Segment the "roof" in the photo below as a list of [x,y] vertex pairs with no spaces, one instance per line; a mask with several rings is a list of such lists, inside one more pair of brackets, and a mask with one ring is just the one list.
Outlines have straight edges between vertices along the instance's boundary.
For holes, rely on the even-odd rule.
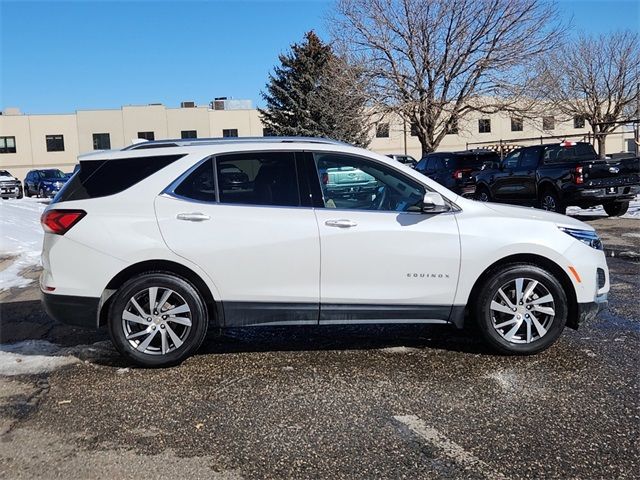
[[320,144],[349,145],[346,143],[331,139],[320,137],[289,137],[270,136],[266,137],[234,137],[212,138],[180,139],[172,139],[145,141],[122,148],[123,151],[162,148],[185,146],[194,146],[228,144],[249,143],[256,143],[260,144],[267,143],[313,143]]

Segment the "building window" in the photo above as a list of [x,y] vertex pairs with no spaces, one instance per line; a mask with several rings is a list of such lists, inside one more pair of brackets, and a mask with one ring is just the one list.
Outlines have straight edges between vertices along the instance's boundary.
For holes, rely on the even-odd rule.
[[47,151],[49,152],[64,151],[64,140],[63,135],[46,135],[46,143]]
[[511,117],[511,131],[514,132],[518,132],[523,131],[523,119],[519,117]]
[[110,141],[110,133],[93,133],[93,150],[108,150],[111,148]]
[[555,128],[555,118],[552,116],[546,116],[542,118],[543,130],[554,130]]
[[11,136],[4,136],[0,138],[0,153],[16,153],[15,137]]
[[276,136],[274,130],[268,127],[264,128],[263,129],[263,136],[265,137]]
[[410,129],[410,135],[413,136],[418,136],[418,126],[415,122],[411,122]]
[[389,136],[389,123],[378,123],[376,126],[376,138],[388,138]]
[[445,127],[445,134],[458,134],[459,132],[458,123],[458,119],[454,117],[448,121]]
[[181,132],[181,139],[193,139],[197,138],[197,131],[195,130],[184,130],[182,131]]
[[138,138],[141,139],[149,140],[150,141],[155,140],[155,135],[153,131],[148,131],[146,132],[138,132]]
[[585,117],[583,116],[575,116],[573,119],[573,124],[575,129],[580,129],[585,127]]
[[479,119],[478,122],[478,129],[479,133],[490,133],[491,131],[491,120],[489,119]]
[[238,137],[238,130],[236,129],[223,129],[223,137]]

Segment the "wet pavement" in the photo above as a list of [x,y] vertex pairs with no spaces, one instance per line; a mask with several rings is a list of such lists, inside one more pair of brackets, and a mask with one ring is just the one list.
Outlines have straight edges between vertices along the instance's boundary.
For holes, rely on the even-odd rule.
[[567,328],[557,344],[540,355],[522,358],[495,355],[471,334],[446,327],[405,326],[264,328],[228,331],[223,337],[211,336],[199,354],[172,369],[144,370],[127,365],[110,346],[104,334],[55,324],[39,308],[36,286],[0,294],[0,343],[18,345],[17,352],[72,358],[66,365],[38,374],[0,376],[0,478],[235,478],[337,478],[594,479],[637,478],[640,473],[640,314],[639,310],[640,264],[630,256],[618,256],[621,251],[638,252],[639,237],[622,233],[640,233],[638,220],[593,219],[613,257],[609,259],[612,283],[610,310],[576,332]]

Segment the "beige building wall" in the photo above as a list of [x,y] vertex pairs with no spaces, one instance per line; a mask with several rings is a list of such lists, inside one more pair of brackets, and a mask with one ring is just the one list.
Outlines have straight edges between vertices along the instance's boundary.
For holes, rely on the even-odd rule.
[[181,131],[193,130],[197,130],[197,136],[201,138],[212,137],[209,120],[210,110],[205,107],[195,107],[193,108],[172,108],[165,111],[167,122],[168,138],[181,139]]
[[[72,170],[79,154],[93,151],[93,133],[109,133],[111,149],[119,149],[129,145],[138,137],[138,132],[154,131],[155,139],[180,138],[182,130],[196,130],[198,137],[222,137],[224,129],[237,129],[240,137],[259,137],[263,135],[263,127],[257,109],[223,110],[213,110],[207,107],[181,108],[167,108],[163,105],[148,105],[144,106],[125,106],[117,110],[85,110],[72,114],[50,115],[21,115],[7,110],[5,115],[0,115],[0,136],[15,136],[17,153],[0,154],[0,168],[6,169],[22,180],[28,171],[35,168],[58,168],[67,172]],[[537,137],[520,145],[536,143],[539,136],[587,134],[588,128],[574,129],[572,120],[563,122],[556,120],[554,130],[542,131],[542,119],[524,119],[522,132],[511,131],[511,119],[509,115],[485,115],[475,113],[460,121],[458,135],[446,135],[438,149],[442,151],[453,151],[497,145],[500,140]],[[398,117],[381,120],[389,124],[389,138],[376,138],[374,131],[369,149],[383,154],[404,153],[406,143],[406,151],[417,159],[421,158],[421,147],[417,137],[411,135],[410,125],[404,125]],[[607,140],[607,153],[626,151],[633,135],[629,133],[610,135]],[[63,134],[65,147],[64,152],[47,152],[45,136],[53,134]],[[479,118],[491,119],[491,133],[478,133],[478,122]],[[475,142],[490,142],[481,145]]]
[[78,138],[79,150],[82,154],[94,150],[93,137],[94,134],[103,133],[109,134],[111,147],[113,149],[119,149],[129,144],[125,142],[124,133],[122,110],[86,110],[76,112],[78,128]]

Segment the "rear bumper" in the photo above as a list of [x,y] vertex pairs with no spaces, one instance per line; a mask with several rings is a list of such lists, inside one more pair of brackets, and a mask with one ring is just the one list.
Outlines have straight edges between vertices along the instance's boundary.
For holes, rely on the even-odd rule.
[[604,187],[600,188],[590,188],[578,189],[564,192],[564,199],[570,203],[573,202],[587,202],[597,204],[612,202],[616,202],[629,201],[634,199],[636,194],[640,193],[640,186],[636,185],[617,186],[617,193],[608,193],[608,188]]
[[42,298],[42,303],[47,314],[52,318],[58,322],[87,328],[95,329],[97,325],[97,319],[98,309],[100,298],[73,296],[52,294],[41,292]]
[[577,316],[577,321],[578,325],[582,325],[591,321],[601,312],[606,309],[607,309],[608,305],[607,294],[606,293],[597,296],[594,302],[584,303],[578,303]]

